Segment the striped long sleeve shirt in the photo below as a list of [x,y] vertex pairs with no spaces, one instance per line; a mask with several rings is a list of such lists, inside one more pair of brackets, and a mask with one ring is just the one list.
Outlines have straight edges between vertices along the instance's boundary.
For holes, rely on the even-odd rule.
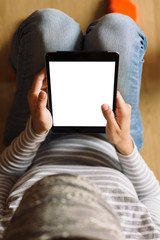
[[26,128],[11,144],[11,145],[4,150],[0,156],[0,239],[2,239],[4,230],[12,217],[20,202],[26,189],[30,187],[37,181],[46,176],[61,173],[70,173],[80,175],[87,178],[101,189],[107,201],[112,207],[118,216],[124,235],[126,239],[155,239],[160,240],[160,188],[159,183],[152,172],[142,158],[134,143],[134,150],[130,155],[125,156],[117,152],[113,146],[108,142],[102,139],[92,136],[80,134],[74,134],[56,138],[47,135],[39,136],[32,130],[31,117],[27,123]]

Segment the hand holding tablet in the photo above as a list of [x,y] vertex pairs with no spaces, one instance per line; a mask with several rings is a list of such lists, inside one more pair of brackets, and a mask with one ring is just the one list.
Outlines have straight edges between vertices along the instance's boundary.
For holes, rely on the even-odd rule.
[[51,128],[52,124],[52,119],[50,111],[47,108],[47,93],[46,91],[47,87],[46,76],[46,72],[44,68],[38,75],[36,75],[31,88],[29,92],[28,93],[28,101],[32,118],[32,126],[34,130],[37,134],[41,135],[45,133]]
[[101,111],[101,105],[104,103],[108,103],[112,110],[115,111],[116,96],[117,88],[118,66],[119,57],[118,53],[112,52],[86,52],[83,51],[79,52],[57,52],[47,53],[46,58],[46,65],[48,85],[49,104],[53,122],[52,130],[56,132],[70,133],[75,132],[105,133],[106,122]]

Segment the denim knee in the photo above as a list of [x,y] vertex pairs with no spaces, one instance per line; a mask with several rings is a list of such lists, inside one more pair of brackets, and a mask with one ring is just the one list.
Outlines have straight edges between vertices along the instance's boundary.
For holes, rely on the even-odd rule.
[[[33,40],[38,42],[38,41],[42,40],[45,47],[46,51],[67,51],[81,48],[82,43],[83,39],[83,35],[81,30],[79,24],[66,14],[61,11],[56,9],[52,9],[48,8],[49,9],[44,9],[38,10],[33,13],[24,21],[20,27],[20,31],[18,32],[29,32],[34,35]],[[22,35],[24,34],[19,34]]]
[[[146,49],[147,45],[147,40],[145,35],[143,32],[133,20],[128,16],[122,14],[116,13],[110,13],[112,14],[107,14],[96,21],[94,22],[88,27],[87,32],[88,35],[93,35],[93,36],[95,40],[93,44],[90,42],[92,41],[90,37],[88,38],[91,40],[88,44],[87,34],[86,38],[85,48],[99,50],[118,51],[125,50],[129,50],[132,48],[133,42],[135,42],[141,46],[139,47]],[[140,41],[138,43],[137,41],[137,37],[138,37]]]
[[[141,37],[142,42],[139,43],[144,44],[144,48],[146,49],[147,45],[147,40],[145,35],[143,32],[133,20],[128,16],[122,14],[114,13],[112,14],[108,14],[110,15],[106,16],[106,20],[110,22],[109,23],[113,29],[113,33],[115,34],[115,37],[120,37],[121,39],[121,44],[127,45],[126,44],[126,43],[131,45],[132,46],[133,41],[135,41],[139,35],[140,39]],[[107,18],[108,16],[108,20]]]

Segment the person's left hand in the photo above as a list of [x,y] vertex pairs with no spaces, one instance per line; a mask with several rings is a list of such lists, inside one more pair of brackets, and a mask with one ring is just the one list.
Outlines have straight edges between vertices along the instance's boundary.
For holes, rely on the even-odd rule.
[[41,135],[45,133],[51,128],[52,124],[52,119],[50,111],[47,108],[47,93],[46,91],[47,89],[46,72],[44,68],[38,75],[37,74],[32,85],[32,87],[28,93],[28,100],[30,108],[32,119],[32,125],[33,129],[36,133]]
[[110,142],[114,144],[117,150],[124,155],[128,155],[132,153],[134,148],[132,139],[130,133],[131,110],[131,106],[128,104],[126,104],[123,98],[120,93],[121,92],[117,92],[116,105],[116,117],[111,109],[107,104],[103,104],[102,107],[102,111],[104,116],[107,121],[106,133]]

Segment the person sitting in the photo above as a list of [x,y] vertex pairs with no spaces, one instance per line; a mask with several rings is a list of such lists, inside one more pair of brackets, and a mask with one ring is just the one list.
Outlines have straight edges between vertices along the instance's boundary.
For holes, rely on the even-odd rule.
[[[115,13],[107,14],[90,24],[84,37],[78,23],[61,11],[54,9],[42,9],[31,14],[19,27],[13,37],[10,55],[10,65],[16,76],[16,90],[12,107],[6,126],[4,141],[7,146],[0,156],[0,225],[1,239],[7,240],[20,239],[94,239],[100,240],[115,239],[160,239],[160,189],[158,181],[143,159],[138,150],[143,146],[143,130],[139,108],[139,99],[143,59],[147,45],[147,40],[143,32],[131,18],[122,14]],[[116,117],[107,103],[102,103],[102,113],[107,121],[106,134],[67,134],[63,135],[55,134],[50,131],[52,123],[51,115],[47,107],[46,74],[44,67],[44,54],[49,51],[59,51],[65,51],[118,51],[120,55],[119,77],[117,99]]]

